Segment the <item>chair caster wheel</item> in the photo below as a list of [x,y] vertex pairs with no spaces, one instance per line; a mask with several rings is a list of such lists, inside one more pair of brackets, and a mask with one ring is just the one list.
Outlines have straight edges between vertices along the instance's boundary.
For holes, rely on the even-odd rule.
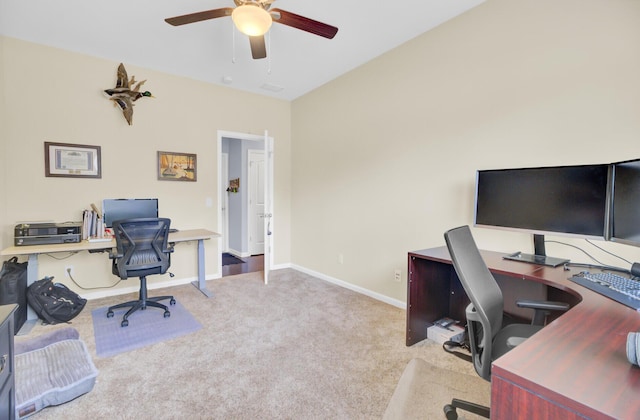
[[111,310],[110,309],[107,313],[107,318],[112,318],[114,316],[114,312]]
[[128,320],[123,320],[121,323],[121,327],[125,327],[128,326],[129,322],[128,324]]
[[170,310],[169,312],[168,310],[164,312],[164,318],[166,318],[170,317],[171,313],[170,315]]
[[170,305],[174,305],[176,304],[176,300],[173,298],[171,298],[170,301]]
[[458,419],[458,414],[457,416],[456,408],[449,404],[448,404],[444,406],[443,410],[445,414],[447,420],[454,420]]

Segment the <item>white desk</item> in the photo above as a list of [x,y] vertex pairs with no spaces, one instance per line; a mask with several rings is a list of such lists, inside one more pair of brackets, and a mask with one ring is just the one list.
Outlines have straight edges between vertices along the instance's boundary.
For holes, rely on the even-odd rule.
[[[27,284],[29,285],[38,280],[38,255],[62,252],[74,252],[111,249],[116,246],[116,240],[97,242],[90,242],[85,240],[78,243],[73,243],[42,245],[14,246],[3,249],[0,253],[3,256],[10,256],[28,255],[27,278]],[[191,283],[206,296],[210,298],[213,294],[206,289],[205,280],[204,240],[221,237],[221,234],[204,229],[193,229],[191,230],[182,230],[175,232],[169,233],[169,243],[176,243],[192,241],[197,241],[198,245],[198,280]]]

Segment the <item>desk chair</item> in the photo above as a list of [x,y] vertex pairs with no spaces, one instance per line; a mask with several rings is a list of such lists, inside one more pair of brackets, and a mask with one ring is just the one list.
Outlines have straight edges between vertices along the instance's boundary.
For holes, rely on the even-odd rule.
[[158,302],[169,298],[171,306],[176,302],[173,296],[147,297],[147,288],[146,275],[164,274],[170,266],[170,256],[173,251],[173,245],[168,243],[168,239],[170,224],[170,218],[139,218],[117,221],[113,222],[113,229],[116,242],[116,248],[112,249],[109,256],[112,260],[112,272],[123,280],[129,277],[140,277],[140,288],[138,300],[127,302],[112,306],[108,309],[107,317],[114,317],[114,309],[126,307],[131,307],[123,317],[121,324],[122,328],[128,326],[128,317],[136,311],[150,306],[163,309],[165,318],[171,316],[168,307]]
[[[486,265],[476,245],[468,226],[462,226],[446,232],[444,236],[456,272],[466,293],[471,301],[466,309],[469,343],[474,367],[479,376],[488,381],[491,377],[491,363],[543,328],[545,319],[551,310],[567,311],[569,304],[559,302],[520,300],[516,302],[517,307],[532,308],[535,312],[532,324],[517,324],[503,325],[503,312],[504,304],[502,292]],[[443,406],[447,420],[457,419],[457,408],[489,418],[491,408],[454,398],[451,403]]]

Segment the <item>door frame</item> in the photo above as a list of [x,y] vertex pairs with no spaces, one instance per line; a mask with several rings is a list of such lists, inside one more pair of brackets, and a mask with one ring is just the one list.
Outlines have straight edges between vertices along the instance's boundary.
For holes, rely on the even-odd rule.
[[[217,179],[222,180],[222,139],[226,138],[255,141],[261,142],[268,151],[265,155],[266,177],[265,181],[271,192],[270,209],[274,208],[275,199],[273,196],[274,177],[273,168],[273,147],[274,139],[268,136],[267,130],[264,135],[259,135],[222,130],[217,130]],[[273,230],[273,223],[271,218],[264,218],[265,222],[265,231],[269,229],[269,238],[265,238],[265,251],[264,255],[265,277],[265,283],[267,282],[269,268],[273,266],[273,257],[275,250],[272,234]],[[217,206],[217,226],[222,226],[222,202],[225,191],[218,183]],[[222,278],[222,253],[221,238],[218,239],[218,253],[217,264],[218,272]],[[267,240],[269,244],[267,250]]]
[[[220,196],[220,214],[221,222],[220,224],[222,237],[221,250],[223,253],[229,251],[229,231],[228,202],[228,195],[224,193],[228,185],[229,177],[228,171],[229,157],[228,153],[220,153],[220,167],[219,188],[222,193]],[[221,210],[224,206],[224,211]]]

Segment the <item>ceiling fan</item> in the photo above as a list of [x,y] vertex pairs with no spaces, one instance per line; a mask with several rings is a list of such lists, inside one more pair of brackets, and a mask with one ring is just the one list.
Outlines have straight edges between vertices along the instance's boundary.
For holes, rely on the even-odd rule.
[[253,59],[259,59],[267,57],[264,36],[271,26],[272,21],[330,39],[336,35],[338,28],[327,24],[276,8],[270,10],[271,4],[276,0],[234,0],[235,8],[228,7],[199,12],[165,19],[166,22],[174,26],[178,26],[222,17],[231,16],[238,30],[249,36]]

